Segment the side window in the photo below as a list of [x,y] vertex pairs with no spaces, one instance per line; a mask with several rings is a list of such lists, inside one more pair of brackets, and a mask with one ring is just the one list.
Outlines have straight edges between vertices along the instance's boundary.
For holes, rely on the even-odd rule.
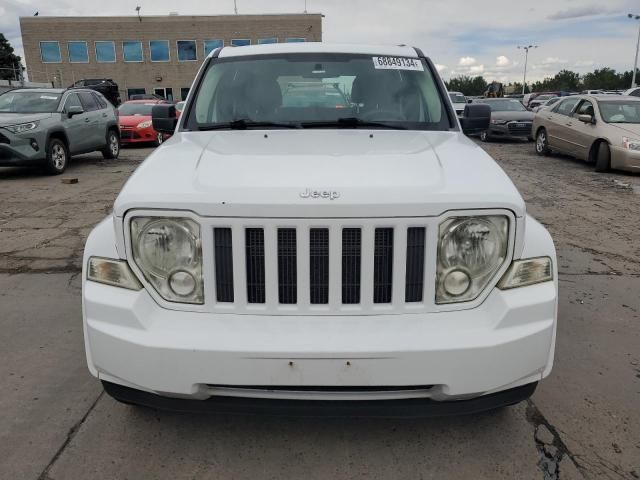
[[554,112],[566,116],[570,116],[573,110],[579,99],[573,98],[569,98],[559,103],[557,107],[553,109]]
[[593,105],[590,101],[586,100],[585,100],[581,102],[576,111],[576,115],[589,115],[594,116],[594,109]]
[[629,94],[632,96],[640,97],[640,88],[638,88],[634,90]]
[[107,107],[108,106],[106,101],[99,95],[94,93],[93,95],[99,107],[99,109],[106,109]]
[[77,94],[73,93],[69,95],[68,95],[65,101],[65,105],[64,107],[65,111],[68,111],[70,107],[79,107],[84,108],[81,103],[79,99]]
[[84,110],[88,112],[98,110],[99,108],[94,96],[88,92],[79,92],[78,94],[82,103]]

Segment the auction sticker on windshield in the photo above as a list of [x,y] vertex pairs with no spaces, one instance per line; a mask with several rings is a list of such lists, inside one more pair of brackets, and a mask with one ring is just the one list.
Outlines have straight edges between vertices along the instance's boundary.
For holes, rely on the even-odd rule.
[[421,61],[417,59],[398,57],[377,56],[373,57],[373,61],[375,69],[390,69],[405,70],[424,71],[423,65]]

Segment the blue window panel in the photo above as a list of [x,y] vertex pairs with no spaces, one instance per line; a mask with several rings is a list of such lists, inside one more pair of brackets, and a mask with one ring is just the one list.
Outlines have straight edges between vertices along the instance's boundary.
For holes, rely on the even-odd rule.
[[224,44],[224,40],[218,40],[214,39],[212,40],[205,40],[204,43],[204,48],[205,56],[207,56],[213,51],[218,48],[222,48]]
[[115,63],[116,59],[115,47],[115,43],[112,41],[96,41],[95,44],[96,55],[96,59],[98,63]]
[[251,45],[251,40],[249,39],[234,39],[231,41],[231,45],[234,46],[244,46]]
[[196,41],[177,41],[178,61],[193,61],[197,60],[197,52]]
[[123,41],[123,56],[125,62],[143,62],[142,42],[140,41]]
[[270,38],[266,38],[258,39],[258,44],[273,44],[278,43],[278,39],[274,37]]
[[157,40],[153,40],[149,42],[150,53],[150,57],[152,62],[168,62],[170,59],[169,45],[169,41]]
[[44,41],[40,42],[40,46],[41,58],[43,63],[61,63],[61,55],[59,43],[56,41]]
[[69,61],[72,63],[89,63],[87,43],[83,41],[70,41],[67,45],[68,49]]
[[286,38],[285,42],[288,43],[301,43],[306,42],[306,39],[304,38]]

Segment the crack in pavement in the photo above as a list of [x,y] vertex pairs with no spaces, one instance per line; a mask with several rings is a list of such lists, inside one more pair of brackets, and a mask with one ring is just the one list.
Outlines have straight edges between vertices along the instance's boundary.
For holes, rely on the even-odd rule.
[[[543,473],[545,480],[556,480],[560,479],[560,463],[565,455],[568,457],[578,470],[585,477],[583,467],[579,465],[575,458],[561,438],[557,430],[543,415],[531,399],[527,399],[526,420],[534,426],[536,447],[540,453],[541,457],[538,462],[538,466]],[[551,440],[543,438],[544,429],[554,437]]]
[[[557,480],[561,479],[560,464],[565,456],[569,459],[583,478],[602,478],[602,468],[614,475],[607,475],[607,478],[626,480],[633,480],[638,478],[634,472],[627,473],[618,466],[603,458],[596,452],[590,451],[598,461],[592,461],[584,455],[573,453],[562,439],[557,428],[550,423],[531,399],[527,399],[526,417],[527,421],[534,426],[534,439],[541,456],[537,466],[543,473],[544,480]],[[595,476],[591,475],[587,467],[592,467],[596,469]],[[548,438],[550,434],[552,438]]]
[[49,471],[64,452],[64,451],[73,439],[81,427],[104,394],[104,390],[103,390],[89,408],[82,418],[71,427],[68,432],[65,440],[44,469],[39,476],[37,480],[52,480],[49,475]]

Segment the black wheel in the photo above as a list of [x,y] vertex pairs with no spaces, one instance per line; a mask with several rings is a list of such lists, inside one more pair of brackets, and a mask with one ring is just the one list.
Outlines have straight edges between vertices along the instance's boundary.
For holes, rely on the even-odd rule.
[[605,142],[601,142],[597,147],[595,168],[596,172],[606,172],[610,169],[610,165],[611,157],[609,145]]
[[488,130],[484,130],[486,131],[481,132],[480,137],[481,141],[484,142],[488,142],[492,139]]
[[117,159],[119,155],[120,149],[119,138],[117,132],[113,130],[109,130],[106,136],[106,140],[107,144],[101,151],[104,159]]
[[536,137],[536,141],[535,145],[536,153],[541,156],[547,156],[550,154],[550,150],[548,146],[548,142],[546,130],[542,128],[537,131]]
[[46,172],[51,175],[57,175],[61,174],[66,170],[69,160],[69,152],[65,143],[61,140],[57,138],[51,138],[47,144],[45,166]]

